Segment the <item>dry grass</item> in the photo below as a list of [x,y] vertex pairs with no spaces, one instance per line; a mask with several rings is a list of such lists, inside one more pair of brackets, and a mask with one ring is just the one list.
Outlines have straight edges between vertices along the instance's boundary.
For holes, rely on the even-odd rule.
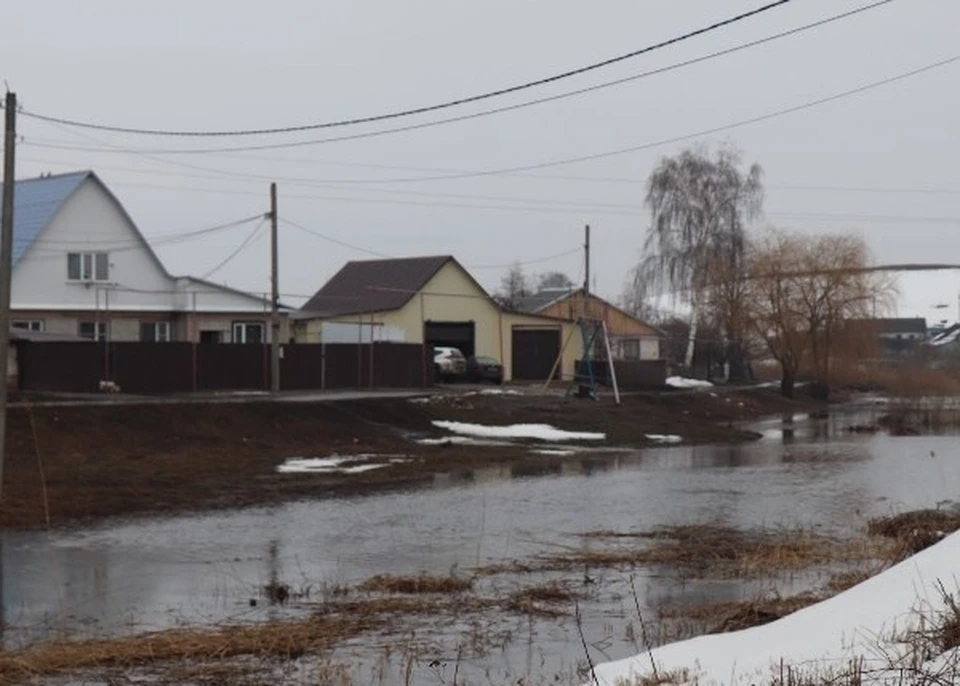
[[569,614],[569,610],[557,605],[571,607],[577,597],[566,584],[556,581],[545,582],[545,583],[519,590],[508,597],[506,604],[508,610],[525,614],[552,617],[557,617]]
[[597,532],[586,535],[594,539],[648,539],[649,543],[641,547],[600,547],[539,558],[540,569],[555,569],[649,565],[670,566],[689,576],[718,576],[729,577],[766,575],[802,569],[821,564],[826,560],[870,558],[876,553],[861,543],[846,543],[800,530],[740,531],[724,527],[704,525],[683,525],[664,528],[654,532],[621,534],[614,532]]
[[373,615],[316,616],[305,619],[273,622],[251,625],[223,627],[211,630],[171,630],[127,638],[75,641],[54,641],[19,650],[0,653],[0,683],[15,683],[38,676],[69,673],[87,669],[116,667],[129,668],[160,663],[223,661],[243,656],[289,660],[327,648],[339,641],[379,627],[382,623]]
[[377,575],[365,581],[357,589],[361,591],[394,594],[443,594],[460,593],[472,590],[473,580],[454,576],[435,576],[424,574],[414,576]]
[[872,577],[882,569],[875,570],[854,570],[841,573],[832,576],[826,585],[826,589],[833,594],[837,594],[850,589]]
[[694,622],[704,627],[706,633],[720,633],[740,630],[766,624],[777,620],[800,609],[807,607],[823,600],[825,596],[809,593],[785,598],[777,597],[768,597],[749,600],[703,604],[694,606],[675,606],[658,608],[658,614],[661,619],[668,620],[682,619]]
[[900,548],[895,559],[904,559],[925,549],[938,542],[946,535],[960,529],[960,514],[937,510],[920,510],[891,516],[872,519],[868,523],[868,533],[873,536],[878,536],[894,540]]

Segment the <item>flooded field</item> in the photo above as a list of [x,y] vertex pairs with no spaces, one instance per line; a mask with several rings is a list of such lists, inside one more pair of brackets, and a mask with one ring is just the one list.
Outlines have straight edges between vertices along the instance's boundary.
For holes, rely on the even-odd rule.
[[[326,657],[344,666],[356,683],[451,684],[455,672],[460,683],[553,683],[578,683],[587,657],[596,662],[634,655],[643,644],[662,642],[684,628],[654,621],[682,607],[742,600],[773,594],[785,597],[824,586],[837,567],[810,565],[775,575],[682,574],[661,565],[593,564],[590,553],[622,549],[633,534],[689,525],[756,531],[798,530],[808,536],[847,539],[864,532],[868,518],[908,510],[949,506],[960,489],[960,456],[954,435],[894,436],[850,429],[874,424],[882,407],[819,418],[797,415],[756,425],[761,441],[731,446],[668,447],[631,453],[605,452],[569,456],[547,455],[534,467],[509,465],[439,475],[428,485],[394,493],[299,502],[272,507],[123,522],[47,532],[4,532],[1,539],[3,642],[8,649],[51,637],[111,636],[168,628],[302,616],[324,606],[373,576],[427,575],[471,580],[470,603],[460,594],[431,594],[437,612],[420,606],[375,631],[351,639]],[[352,591],[367,603],[385,602],[374,586]],[[285,588],[282,604],[264,588]],[[315,670],[316,665],[292,664],[285,669]],[[571,564],[543,564],[561,555]]]

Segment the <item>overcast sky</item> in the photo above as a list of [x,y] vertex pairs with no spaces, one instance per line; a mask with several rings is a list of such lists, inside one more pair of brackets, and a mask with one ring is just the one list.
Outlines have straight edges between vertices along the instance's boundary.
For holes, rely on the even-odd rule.
[[[452,253],[489,288],[495,288],[507,262],[535,260],[578,248],[586,222],[593,226],[593,267],[599,292],[615,299],[639,254],[650,216],[643,206],[644,181],[661,156],[678,153],[688,142],[521,174],[400,182],[401,178],[526,166],[677,138],[819,99],[959,55],[960,1],[900,0],[827,26],[684,68],[539,106],[404,133],[279,150],[186,156],[117,152],[117,148],[180,148],[306,141],[426,121],[569,91],[698,57],[868,4],[869,0],[795,0],[753,19],[648,55],[531,91],[451,110],[390,122],[286,136],[188,140],[85,131],[19,118],[18,178],[88,168],[96,171],[120,199],[148,238],[220,224],[268,210],[268,180],[280,182],[280,216],[351,245],[389,256]],[[244,129],[336,120],[431,104],[536,79],[643,47],[765,4],[714,0],[567,0],[456,2],[449,0],[276,0],[168,0],[162,4],[121,0],[5,3],[0,71],[26,111],[101,123],[161,129]],[[865,236],[878,262],[960,261],[959,62],[881,88],[702,139],[714,143],[731,141],[766,170],[766,223],[809,232],[854,232]],[[346,261],[369,255],[281,225],[281,291],[310,295]],[[172,272],[203,276],[238,247],[255,227],[255,223],[199,240],[157,249]],[[951,272],[903,280],[901,314],[956,318],[960,276]],[[255,292],[268,290],[268,240],[262,236],[210,278]],[[571,254],[527,266],[530,273],[556,269],[582,279],[582,256]],[[58,149],[51,144],[114,149],[109,153]]]

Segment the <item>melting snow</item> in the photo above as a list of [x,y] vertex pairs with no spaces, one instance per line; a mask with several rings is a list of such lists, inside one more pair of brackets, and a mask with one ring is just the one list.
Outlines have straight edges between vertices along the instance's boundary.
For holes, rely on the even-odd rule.
[[[941,582],[947,593],[957,594],[957,561],[960,557],[960,533],[956,533],[901,563],[847,591],[816,605],[803,609],[770,624],[731,633],[708,635],[663,646],[631,658],[596,666],[596,674],[601,685],[646,683],[645,678],[652,678],[651,660],[661,675],[689,670],[685,678],[670,682],[678,685],[713,684],[720,686],[744,686],[757,683],[772,683],[782,664],[797,666],[803,671],[846,666],[862,658],[865,675],[880,669],[895,678],[890,662],[904,651],[896,639],[919,626],[922,619],[928,623],[946,609]],[[907,680],[888,683],[921,683]],[[934,667],[942,656],[929,664]]]
[[709,388],[713,387],[712,382],[676,376],[666,378],[666,385],[672,388],[681,389]]
[[[279,473],[332,473],[355,474],[386,467],[390,465],[408,461],[408,458],[401,456],[380,456],[372,454],[343,455],[336,455],[325,458],[290,458],[276,468]],[[353,465],[346,467],[341,465],[376,459],[380,459],[384,457],[390,457],[389,462]]]
[[563,457],[575,455],[577,451],[558,449],[535,449],[530,451],[531,454],[543,456],[554,456]]
[[561,430],[545,424],[521,424],[502,426],[490,426],[475,424],[446,421],[434,421],[433,425],[439,428],[448,430],[452,433],[480,438],[527,439],[533,439],[551,442],[557,442],[573,440],[603,441],[606,437],[605,433],[575,432]]
[[427,446],[448,445],[487,446],[507,446],[512,445],[509,441],[487,440],[479,439],[466,436],[446,436],[448,437],[418,439],[416,443]]
[[678,435],[645,434],[645,437],[649,440],[662,443],[674,444],[681,443],[683,439]]

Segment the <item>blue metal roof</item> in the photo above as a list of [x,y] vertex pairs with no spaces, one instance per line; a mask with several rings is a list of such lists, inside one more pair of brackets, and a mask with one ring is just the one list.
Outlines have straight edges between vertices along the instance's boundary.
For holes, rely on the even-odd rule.
[[14,207],[13,265],[17,264],[42,231],[52,220],[62,205],[92,172],[84,171],[23,180],[15,182]]

